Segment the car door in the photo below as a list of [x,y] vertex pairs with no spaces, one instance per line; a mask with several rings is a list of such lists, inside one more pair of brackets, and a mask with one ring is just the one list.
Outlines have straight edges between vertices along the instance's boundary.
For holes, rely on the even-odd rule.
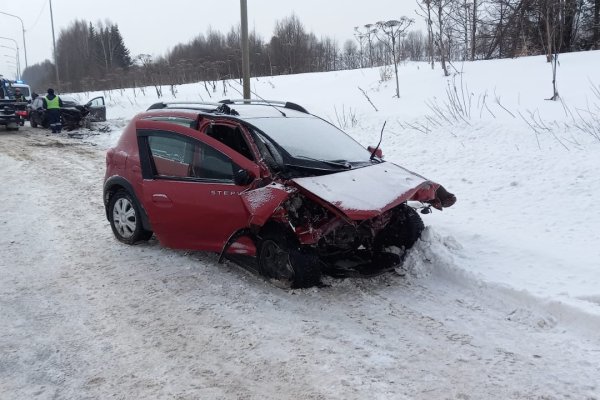
[[99,96],[90,100],[86,104],[90,111],[89,118],[91,122],[102,122],[106,121],[106,111],[105,100],[103,96]]
[[44,115],[45,113],[43,107],[43,100],[41,97],[37,97],[33,102],[31,107],[30,120],[39,125],[43,125],[44,119]]
[[136,124],[143,178],[142,185],[142,202],[157,237],[163,245],[175,248],[220,251],[229,237],[238,230],[248,226],[249,215],[240,195],[248,187],[234,184],[234,173],[240,169],[244,169],[254,176],[258,176],[259,170],[257,165],[216,140],[201,134],[196,130],[179,125],[159,121],[139,120]]

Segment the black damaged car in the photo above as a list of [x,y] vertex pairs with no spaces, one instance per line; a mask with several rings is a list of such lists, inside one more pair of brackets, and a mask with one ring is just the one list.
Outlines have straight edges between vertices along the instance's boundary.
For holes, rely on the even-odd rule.
[[[83,105],[74,99],[68,96],[60,96],[64,106],[60,108],[61,120],[64,129],[69,130],[73,130],[82,127],[89,127],[89,122],[102,122],[106,121],[106,109],[104,97],[100,96],[92,99]],[[43,107],[43,97],[39,95],[32,103],[30,107],[29,114],[30,125],[34,128],[40,126],[46,128],[50,127],[46,111]]]

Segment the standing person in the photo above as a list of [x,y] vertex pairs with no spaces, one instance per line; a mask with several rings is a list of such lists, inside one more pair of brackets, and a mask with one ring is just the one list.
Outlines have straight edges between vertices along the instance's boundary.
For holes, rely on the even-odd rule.
[[43,108],[47,110],[48,122],[49,122],[52,133],[60,133],[62,129],[62,125],[60,117],[60,109],[63,105],[62,101],[59,97],[54,94],[54,89],[50,88],[47,91],[47,95],[43,99]]
[[19,88],[15,88],[15,100],[18,102],[26,102],[25,96],[22,94]]

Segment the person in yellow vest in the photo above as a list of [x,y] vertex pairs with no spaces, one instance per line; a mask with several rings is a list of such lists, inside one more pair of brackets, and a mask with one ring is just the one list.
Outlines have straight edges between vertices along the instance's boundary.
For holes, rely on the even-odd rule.
[[48,120],[52,133],[60,133],[62,129],[62,125],[60,117],[60,109],[63,105],[62,101],[59,97],[55,95],[54,90],[55,89],[49,88],[46,95],[43,99],[43,108],[47,110],[46,113]]

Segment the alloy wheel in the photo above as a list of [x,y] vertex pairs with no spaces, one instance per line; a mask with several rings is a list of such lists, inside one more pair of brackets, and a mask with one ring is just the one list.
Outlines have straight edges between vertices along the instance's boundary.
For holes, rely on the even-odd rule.
[[113,223],[119,235],[124,239],[129,239],[134,235],[137,225],[137,217],[135,209],[132,203],[127,198],[121,197],[115,203],[113,209]]

